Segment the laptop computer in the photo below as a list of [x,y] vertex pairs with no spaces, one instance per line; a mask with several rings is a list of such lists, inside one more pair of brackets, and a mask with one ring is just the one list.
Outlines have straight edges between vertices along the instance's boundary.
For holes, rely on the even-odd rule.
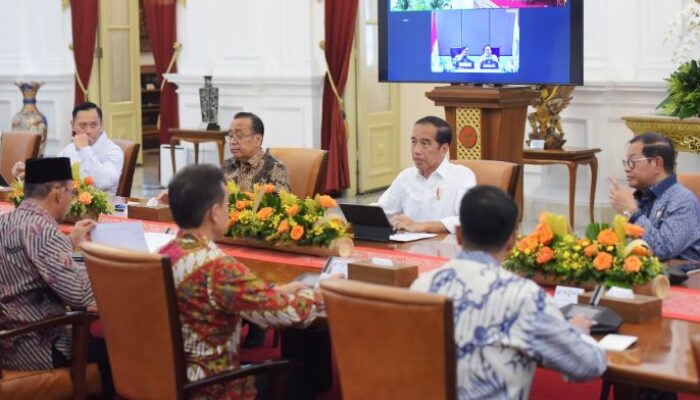
[[340,207],[345,217],[353,226],[355,239],[362,240],[388,242],[392,233],[392,228],[382,208],[376,206],[352,204],[339,204]]

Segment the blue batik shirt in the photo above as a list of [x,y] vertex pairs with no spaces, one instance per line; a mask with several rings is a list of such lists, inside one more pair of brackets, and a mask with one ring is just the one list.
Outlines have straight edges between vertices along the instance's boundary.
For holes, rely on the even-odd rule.
[[663,260],[671,259],[700,260],[700,205],[695,195],[677,182],[676,175],[673,174],[643,192],[637,190],[634,194],[639,210],[632,215],[629,221],[644,228],[646,233],[642,237],[649,245],[656,256]]
[[534,372],[538,364],[560,371],[572,380],[585,380],[600,376],[606,368],[606,357],[604,352],[592,338],[567,322],[551,297],[533,282],[505,270],[488,254],[481,252],[463,252],[442,267],[422,275],[411,285],[411,290],[441,294],[453,299],[457,368],[458,396],[459,400],[472,399],[528,399]]

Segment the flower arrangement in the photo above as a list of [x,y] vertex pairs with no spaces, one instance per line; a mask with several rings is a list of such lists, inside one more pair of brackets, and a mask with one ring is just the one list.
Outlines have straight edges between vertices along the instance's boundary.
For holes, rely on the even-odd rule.
[[612,227],[606,224],[590,224],[583,238],[577,237],[569,231],[567,223],[563,216],[544,213],[541,217],[538,225],[532,233],[519,239],[504,263],[505,268],[529,277],[539,273],[559,280],[580,283],[588,281],[600,282],[608,286],[630,287],[634,285],[640,285],[650,281],[662,272],[663,266],[652,254],[646,242],[639,238],[645,233],[642,228],[628,222],[626,218],[619,215],[615,216]]
[[[108,195],[94,186],[94,179],[89,176],[82,178],[80,176],[78,162],[72,165],[72,175],[71,188],[73,192],[73,198],[70,205],[68,216],[77,219],[85,217],[97,218],[101,214],[111,214],[113,211],[113,206],[108,200]],[[9,196],[10,201],[16,206],[19,206],[24,199],[24,185],[23,181],[15,181],[12,186],[12,191]]]
[[338,239],[346,238],[350,242],[352,236],[349,232],[347,223],[340,216],[327,213],[328,209],[336,207],[337,203],[330,196],[318,195],[303,200],[292,194],[285,191],[277,192],[274,185],[254,185],[254,192],[244,192],[231,180],[227,185],[230,208],[229,228],[226,237],[253,239],[273,244],[281,243],[302,246],[311,246],[330,247]]

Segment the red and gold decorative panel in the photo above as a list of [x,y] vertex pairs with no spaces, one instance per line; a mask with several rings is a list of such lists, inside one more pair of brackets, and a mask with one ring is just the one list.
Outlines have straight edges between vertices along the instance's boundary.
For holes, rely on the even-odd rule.
[[481,159],[481,109],[477,108],[456,108],[456,121],[457,159]]

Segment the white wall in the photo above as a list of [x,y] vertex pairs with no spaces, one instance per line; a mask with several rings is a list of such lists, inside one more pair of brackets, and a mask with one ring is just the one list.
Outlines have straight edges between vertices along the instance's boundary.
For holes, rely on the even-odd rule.
[[10,130],[12,117],[22,108],[22,97],[14,82],[22,80],[45,82],[37,96],[37,107],[47,118],[48,126],[47,155],[55,155],[70,139],[70,114],[74,97],[73,88],[74,66],[73,55],[68,46],[71,41],[70,9],[62,10],[61,1],[51,0],[34,0],[30,2],[19,0],[3,0],[0,4],[0,47],[0,131]]
[[[624,174],[620,163],[625,153],[625,143],[633,136],[621,120],[622,116],[654,113],[655,106],[665,97],[666,87],[664,80],[677,66],[671,62],[671,54],[677,40],[673,39],[663,45],[663,34],[675,13],[692,0],[584,0],[584,7],[584,86],[576,89],[573,102],[562,116],[568,146],[600,147],[603,151],[599,155],[598,189],[596,195],[596,219],[606,218],[610,215],[607,176],[624,181]],[[565,165],[546,167],[525,166],[525,222],[532,221],[545,209],[567,214],[568,177]],[[401,84],[402,148],[407,148],[413,121],[426,114],[445,116],[442,108],[435,107],[423,94],[436,86],[425,84]],[[588,167],[579,167],[577,187],[576,214],[577,227],[587,223],[590,174]],[[679,171],[700,171],[700,156],[682,152],[678,165]],[[409,154],[404,151],[402,162],[404,166],[411,165]]]
[[219,124],[223,129],[227,129],[235,113],[241,111],[253,112],[259,115],[265,124],[264,146],[320,147],[321,101],[324,69],[323,54],[318,45],[323,38],[323,3],[316,1],[299,1],[269,0],[258,2],[239,0],[199,0],[187,2],[187,6],[178,5],[178,39],[183,45],[178,62],[178,73],[170,77],[178,85],[180,121],[182,127],[201,127],[198,89],[203,86],[203,74],[213,74],[213,85],[219,88]]

